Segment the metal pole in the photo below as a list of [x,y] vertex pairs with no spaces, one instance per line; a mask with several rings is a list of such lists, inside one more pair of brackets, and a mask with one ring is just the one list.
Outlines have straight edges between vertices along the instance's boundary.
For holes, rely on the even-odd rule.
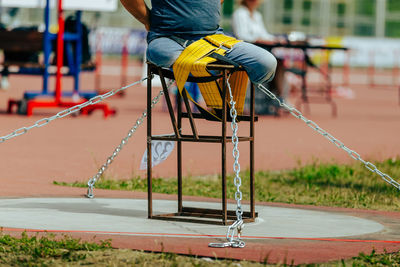
[[147,83],[147,175],[148,197],[148,218],[151,219],[152,217],[152,158],[151,147],[152,127],[151,123],[152,119],[151,105],[152,95],[152,83],[151,79],[152,71],[150,66],[146,66],[148,67],[147,78],[148,76]]
[[76,46],[75,55],[75,61],[76,67],[75,65],[74,82],[74,91],[75,93],[79,93],[79,81],[81,69],[82,57],[82,42],[83,34],[81,18],[82,16],[82,11],[77,11],[76,14],[76,36],[77,38],[75,42]]
[[255,125],[254,127],[255,121],[255,87],[253,83],[251,83],[250,92],[250,135],[251,139],[250,142],[250,218],[253,219],[256,217],[255,214],[255,197],[254,174],[254,170],[255,164],[254,166],[255,158],[254,160],[255,144]]
[[55,99],[56,103],[60,103],[61,101],[62,79],[62,75],[61,71],[63,64],[64,43],[63,39],[64,35],[64,28],[65,24],[64,15],[62,4],[62,0],[58,0],[58,23],[59,29],[57,37],[57,65],[56,82]]
[[51,42],[49,29],[50,25],[50,0],[46,0],[46,4],[44,12],[45,27],[43,44],[44,54],[44,66],[45,64],[43,75],[43,85],[42,94],[46,95],[48,92],[48,87],[49,73],[48,71],[50,63],[51,46]]
[[[178,138],[177,145],[177,163],[178,193],[178,211],[180,214],[183,210],[183,206],[182,201],[183,203],[182,192],[182,142],[179,135],[175,137]],[[178,91],[177,94],[177,103],[176,101],[177,107],[178,127],[179,132],[182,127],[182,102],[181,95]]]
[[227,119],[226,102],[227,80],[227,72],[225,68],[223,71],[222,98],[222,131],[221,135],[222,135],[221,158],[221,165],[222,193],[222,219],[223,225],[227,225],[227,203],[226,180],[226,147],[227,143],[226,136],[226,127]]

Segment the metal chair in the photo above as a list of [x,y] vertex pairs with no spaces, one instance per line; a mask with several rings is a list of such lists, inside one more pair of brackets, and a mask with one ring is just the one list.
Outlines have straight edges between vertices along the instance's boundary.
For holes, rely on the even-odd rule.
[[[235,211],[227,209],[226,167],[226,155],[227,143],[232,142],[231,137],[227,135],[226,125],[231,119],[229,114],[227,101],[222,101],[222,109],[216,112],[220,117],[220,121],[212,116],[208,116],[202,113],[192,111],[186,91],[183,90],[182,95],[178,95],[178,101],[177,111],[174,110],[168,90],[165,78],[174,79],[173,73],[170,69],[161,68],[151,63],[147,63],[148,67],[147,94],[147,166],[148,192],[148,218],[152,219],[169,220],[226,225],[236,220],[236,215]],[[183,205],[182,186],[182,170],[183,166],[182,161],[182,150],[184,142],[207,143],[221,144],[221,181],[222,185],[221,200],[221,210],[214,209],[187,207]],[[151,142],[153,140],[176,141],[177,147],[178,209],[175,213],[156,215],[153,214],[152,165]],[[159,75],[161,80],[162,86],[170,117],[174,135],[156,136],[152,134],[152,123],[153,117],[151,109],[152,93],[152,82],[150,78],[154,75]],[[255,87],[251,83],[250,102],[250,114],[236,117],[240,121],[249,121],[250,129],[248,136],[239,136],[239,142],[249,142],[250,148],[250,190],[249,194],[250,210],[244,212],[243,219],[246,223],[254,221],[258,214],[255,212],[254,181],[254,142],[255,122],[259,119],[255,116],[254,105],[254,91]],[[189,77],[188,81],[197,83],[215,81],[222,78],[222,85],[219,91],[222,99],[226,99],[228,93],[227,86],[227,78],[229,74],[243,69],[228,64],[214,63],[207,66],[209,70],[216,71],[222,75],[209,77]],[[205,119],[221,125],[221,135],[212,136],[199,134],[199,130],[194,121],[198,119]],[[182,119],[188,119],[190,123],[191,134],[182,134]],[[186,112],[182,112],[182,101],[186,108]]]

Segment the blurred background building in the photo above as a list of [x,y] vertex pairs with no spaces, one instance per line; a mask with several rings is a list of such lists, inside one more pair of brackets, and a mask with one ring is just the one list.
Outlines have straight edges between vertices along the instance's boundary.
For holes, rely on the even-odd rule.
[[[400,0],[264,0],[259,9],[263,15],[268,32],[275,34],[288,34],[292,32],[301,32],[307,34],[309,38],[327,43],[346,46],[352,50],[350,61],[344,54],[339,52],[333,52],[330,61],[334,66],[343,66],[348,59],[350,65],[357,67],[374,66],[387,68],[399,66],[400,42]],[[89,40],[92,52],[99,48],[104,54],[120,54],[126,47],[129,54],[138,57],[142,57],[146,47],[146,33],[143,26],[128,13],[118,1],[118,9],[113,12],[101,12],[87,11],[83,12],[82,20],[90,30]],[[33,8],[0,8],[0,22],[8,28],[24,26],[39,26],[39,30],[44,29],[43,9]],[[231,32],[231,15],[239,3],[239,0],[225,0],[222,11],[223,17],[221,24],[226,32]],[[57,12],[53,8],[51,18],[53,26],[57,24]],[[66,11],[66,16],[74,12]],[[53,33],[58,28],[52,27]],[[149,4],[151,0],[144,0]]]
[[[330,36],[355,36],[400,38],[400,0],[265,0],[259,10],[264,14],[265,22],[270,32],[275,33],[288,33],[292,31],[300,31],[309,34],[323,37]],[[119,4],[118,11],[110,13],[85,12],[83,18],[90,28],[100,26],[129,28],[134,29],[142,29],[141,25],[128,14],[123,7]],[[21,9],[17,11],[13,10],[3,10],[1,17],[3,23],[15,25],[38,25],[43,23],[43,11],[36,9]],[[223,11],[224,16],[223,25],[226,30],[230,31],[230,17],[237,4],[237,0],[225,0]]]
[[358,36],[381,37],[400,37],[400,1],[396,0],[266,0],[263,7],[263,11],[266,19],[266,23],[271,31],[276,32],[302,31],[308,34],[323,36]]

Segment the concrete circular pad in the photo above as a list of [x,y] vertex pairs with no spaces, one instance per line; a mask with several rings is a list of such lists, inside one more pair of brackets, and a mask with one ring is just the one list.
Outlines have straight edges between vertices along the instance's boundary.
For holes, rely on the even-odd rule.
[[[17,228],[56,231],[70,231],[93,232],[126,235],[171,235],[205,237],[212,235],[225,235],[227,227],[201,224],[154,220],[147,219],[147,200],[137,199],[105,199],[97,198],[93,199],[79,198],[22,198],[18,199],[0,199],[0,226],[7,228]],[[242,238],[282,237],[305,238],[340,237],[361,235],[381,231],[384,227],[376,222],[356,217],[327,212],[288,208],[262,206],[258,205],[255,210],[260,214],[256,222],[246,224]],[[160,200],[153,200],[153,206],[154,214],[176,212],[176,201]],[[187,206],[207,208],[220,208],[220,203],[192,202],[184,202]],[[235,209],[233,204],[229,209]]]

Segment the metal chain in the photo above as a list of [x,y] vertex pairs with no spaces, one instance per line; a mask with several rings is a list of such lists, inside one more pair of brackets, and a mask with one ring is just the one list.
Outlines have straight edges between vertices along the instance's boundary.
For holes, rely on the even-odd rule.
[[145,78],[123,87],[116,89],[114,89],[104,94],[95,96],[91,98],[87,101],[81,104],[79,104],[65,110],[59,112],[55,115],[51,117],[47,118],[43,118],[37,121],[32,125],[27,127],[23,127],[18,129],[7,135],[0,137],[0,144],[8,140],[26,133],[30,130],[34,128],[39,128],[44,126],[54,120],[65,117],[79,111],[85,107],[96,104],[116,94],[121,91],[145,81],[149,77],[145,77]]
[[[97,181],[101,176],[107,169],[109,165],[113,162],[114,159],[119,153],[122,149],[124,145],[128,142],[129,138],[135,133],[138,127],[142,124],[144,120],[147,116],[147,108],[142,114],[136,121],[134,125],[129,131],[126,137],[122,139],[122,140],[118,146],[116,147],[111,156],[108,157],[106,161],[101,167],[98,171],[88,182],[88,188],[86,196],[89,198],[94,198],[94,186]],[[151,102],[151,109],[158,103],[160,99],[163,94],[163,90],[160,90],[157,96],[154,97]],[[166,90],[169,90],[169,88],[173,82],[174,81],[170,80],[168,86],[167,84],[168,89]]]
[[240,187],[242,182],[240,176],[240,171],[239,154],[238,145],[239,141],[238,136],[238,124],[236,121],[237,116],[237,112],[235,107],[236,103],[233,98],[232,91],[231,87],[229,83],[229,76],[227,82],[230,98],[230,113],[232,120],[231,124],[232,134],[233,151],[232,153],[234,160],[233,169],[235,173],[234,184],[236,186],[235,199],[237,203],[236,213],[237,219],[228,229],[226,236],[228,241],[223,243],[210,243],[209,246],[212,247],[226,247],[241,248],[245,247],[245,242],[241,240],[241,232],[244,225],[242,215],[243,217],[243,209],[241,204],[242,196],[242,192],[240,191]]
[[258,88],[263,92],[270,98],[278,102],[279,106],[287,110],[290,114],[299,119],[303,121],[311,128],[326,138],[338,147],[342,149],[350,155],[350,157],[363,163],[366,168],[372,172],[378,174],[386,182],[400,190],[400,184],[391,177],[378,169],[375,165],[370,162],[366,161],[356,152],[352,150],[347,147],[339,140],[323,129],[314,122],[310,120],[303,116],[301,112],[295,108],[288,105],[283,101],[278,98],[270,91],[266,87],[259,83]]

